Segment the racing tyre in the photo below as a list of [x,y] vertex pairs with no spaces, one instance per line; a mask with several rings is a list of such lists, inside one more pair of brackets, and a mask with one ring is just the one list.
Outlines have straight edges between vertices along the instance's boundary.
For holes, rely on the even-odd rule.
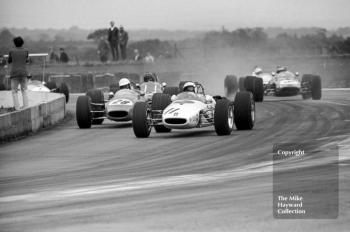
[[320,100],[322,96],[322,91],[321,80],[320,76],[314,76],[312,80],[311,91],[311,95],[313,100]]
[[244,77],[240,77],[239,80],[239,90],[241,91],[245,91],[244,82],[245,82],[245,78]]
[[263,79],[258,77],[255,80],[254,96],[254,100],[257,102],[263,102],[264,96],[264,90]]
[[251,92],[243,91],[245,92],[238,92],[236,95],[234,105],[234,120],[237,130],[250,130],[254,127],[255,119],[255,102],[253,96]]
[[68,103],[69,99],[69,91],[68,87],[65,83],[61,83],[61,84],[59,88],[59,93],[60,93],[64,94],[66,99],[66,103]]
[[[162,93],[155,93],[152,98],[152,110],[158,110],[162,111],[171,103],[171,99],[170,95]],[[162,133],[169,132],[172,130],[162,125],[155,125],[154,127],[156,132],[158,133]]]
[[87,96],[79,96],[77,100],[76,107],[76,118],[78,126],[82,129],[85,128],[91,128],[92,121],[91,106],[91,99]]
[[216,133],[220,136],[223,135],[230,135],[233,129],[234,119],[233,103],[227,99],[224,98],[219,100],[216,103],[214,115],[214,125]]
[[176,95],[180,94],[178,93],[180,92],[178,87],[165,87],[163,91],[164,94],[167,94],[171,96]]
[[118,90],[119,88],[119,85],[115,83],[112,83],[109,87],[111,93],[112,91],[114,95]]
[[94,125],[99,125],[103,123],[104,119],[93,119],[95,118],[104,117],[105,115],[104,96],[101,90],[96,89],[88,90],[88,91],[86,95],[91,98],[91,103],[100,104],[102,105],[92,105],[92,107],[91,107],[93,111],[104,111],[102,112],[97,112],[93,113],[92,118],[93,116],[92,123]]
[[53,90],[57,89],[57,87],[56,83],[52,81],[48,81],[45,85],[48,89]]
[[312,84],[312,81],[314,77],[314,75],[309,74],[305,74],[302,76],[301,85],[304,90],[302,93],[302,98],[305,100],[310,99],[312,96],[311,88]]
[[132,124],[134,133],[136,137],[140,138],[144,138],[149,137],[152,128],[150,124],[149,125],[150,117],[150,111],[147,103],[145,102],[136,102],[133,109],[133,115]]
[[238,81],[236,76],[232,75],[227,75],[224,81],[225,94],[226,96],[230,96],[235,93],[238,89]]

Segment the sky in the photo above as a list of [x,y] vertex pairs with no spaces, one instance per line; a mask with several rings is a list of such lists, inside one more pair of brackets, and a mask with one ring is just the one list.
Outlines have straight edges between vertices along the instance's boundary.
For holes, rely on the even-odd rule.
[[50,28],[61,29],[76,26],[86,29],[94,29],[108,27],[111,20],[115,21],[117,25],[123,25],[130,29],[206,30],[219,29],[223,26],[228,29],[233,29],[243,27],[282,27],[289,28],[318,26],[329,29],[350,26],[350,0],[0,0],[0,27],[14,28],[46,29]]

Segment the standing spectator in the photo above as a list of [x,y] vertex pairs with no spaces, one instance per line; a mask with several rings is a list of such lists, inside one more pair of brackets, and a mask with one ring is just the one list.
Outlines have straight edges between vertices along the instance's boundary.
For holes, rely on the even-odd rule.
[[109,51],[109,47],[107,41],[106,41],[104,36],[101,36],[99,40],[98,49],[97,51],[100,57],[100,59],[102,63],[106,63],[108,59]]
[[54,48],[52,47],[50,48],[49,59],[51,63],[58,63],[59,61],[59,57],[54,50]]
[[144,57],[144,61],[147,63],[153,63],[154,62],[154,58],[150,52],[147,52],[146,56]]
[[135,61],[139,61],[143,58],[142,57],[139,52],[138,49],[134,49],[134,59]]
[[69,62],[69,58],[67,54],[64,49],[65,48],[60,48],[60,54],[59,61],[62,63],[67,63]]
[[114,21],[111,21],[110,24],[111,27],[109,28],[108,33],[108,40],[111,48],[111,52],[112,54],[113,60],[117,61],[119,58],[119,53],[118,48],[119,44],[119,31],[117,27],[115,27],[115,25]]
[[23,108],[28,107],[28,102],[27,87],[28,79],[27,81],[28,72],[26,66],[27,63],[29,63],[29,57],[28,50],[22,47],[24,43],[23,39],[20,37],[15,37],[13,40],[15,47],[14,49],[10,50],[8,60],[8,64],[12,64],[10,74],[11,83],[11,87],[14,105],[15,109],[19,111],[20,107],[18,97],[18,87],[20,84],[22,96],[23,102]]
[[126,58],[126,49],[128,41],[128,34],[124,29],[122,25],[119,30],[119,43],[120,47],[121,55],[122,60],[125,60]]

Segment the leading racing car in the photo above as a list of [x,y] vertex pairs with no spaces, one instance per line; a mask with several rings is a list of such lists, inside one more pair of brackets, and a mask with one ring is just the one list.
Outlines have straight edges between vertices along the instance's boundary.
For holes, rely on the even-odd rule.
[[[198,128],[210,126],[214,126],[217,135],[230,135],[235,124],[238,130],[251,130],[255,122],[255,102],[252,93],[247,91],[232,93],[227,94],[230,98],[218,96],[212,96],[205,94],[203,86],[197,82],[186,82],[183,86],[183,92],[171,97],[167,94],[159,93],[153,95],[151,106],[144,102],[136,102],[133,111],[133,130],[136,137],[141,138],[149,137],[153,126],[157,132],[169,132],[173,129],[185,129]],[[229,75],[224,83],[237,83],[237,80],[226,80],[234,77]],[[236,89],[229,86],[225,85],[225,89]]]

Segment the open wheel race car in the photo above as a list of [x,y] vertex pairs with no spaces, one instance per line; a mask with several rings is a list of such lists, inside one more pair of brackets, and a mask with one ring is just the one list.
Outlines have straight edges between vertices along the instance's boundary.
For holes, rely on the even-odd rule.
[[69,101],[69,91],[68,87],[65,83],[61,83],[59,87],[56,86],[58,85],[54,82],[50,81],[46,83],[38,80],[32,80],[29,78],[30,81],[28,83],[28,90],[30,91],[49,92],[60,93],[65,95],[66,103]]
[[[205,94],[203,86],[197,82],[194,83],[196,88],[195,93],[191,94],[192,97],[182,97],[183,92],[171,98],[170,95],[161,93],[154,94],[152,100],[152,106],[144,102],[136,102],[133,111],[133,129],[135,136],[141,138],[148,137],[153,126],[157,132],[169,132],[173,129],[185,129],[198,128],[210,126],[214,126],[217,135],[230,135],[235,125],[238,130],[251,130],[255,122],[255,102],[252,93],[247,91],[237,92],[233,94],[229,91],[229,95],[225,97],[217,96],[212,97]],[[225,89],[231,90],[239,88],[231,85],[233,83],[237,83],[237,78],[233,76],[227,76],[225,82]]]
[[321,79],[320,76],[308,74],[304,74],[300,80],[298,73],[293,73],[289,71],[283,71],[285,72],[278,73],[272,78],[268,85],[266,89],[266,95],[283,96],[293,96],[301,94],[303,99],[308,99],[312,98],[314,100],[320,100],[322,95]]

